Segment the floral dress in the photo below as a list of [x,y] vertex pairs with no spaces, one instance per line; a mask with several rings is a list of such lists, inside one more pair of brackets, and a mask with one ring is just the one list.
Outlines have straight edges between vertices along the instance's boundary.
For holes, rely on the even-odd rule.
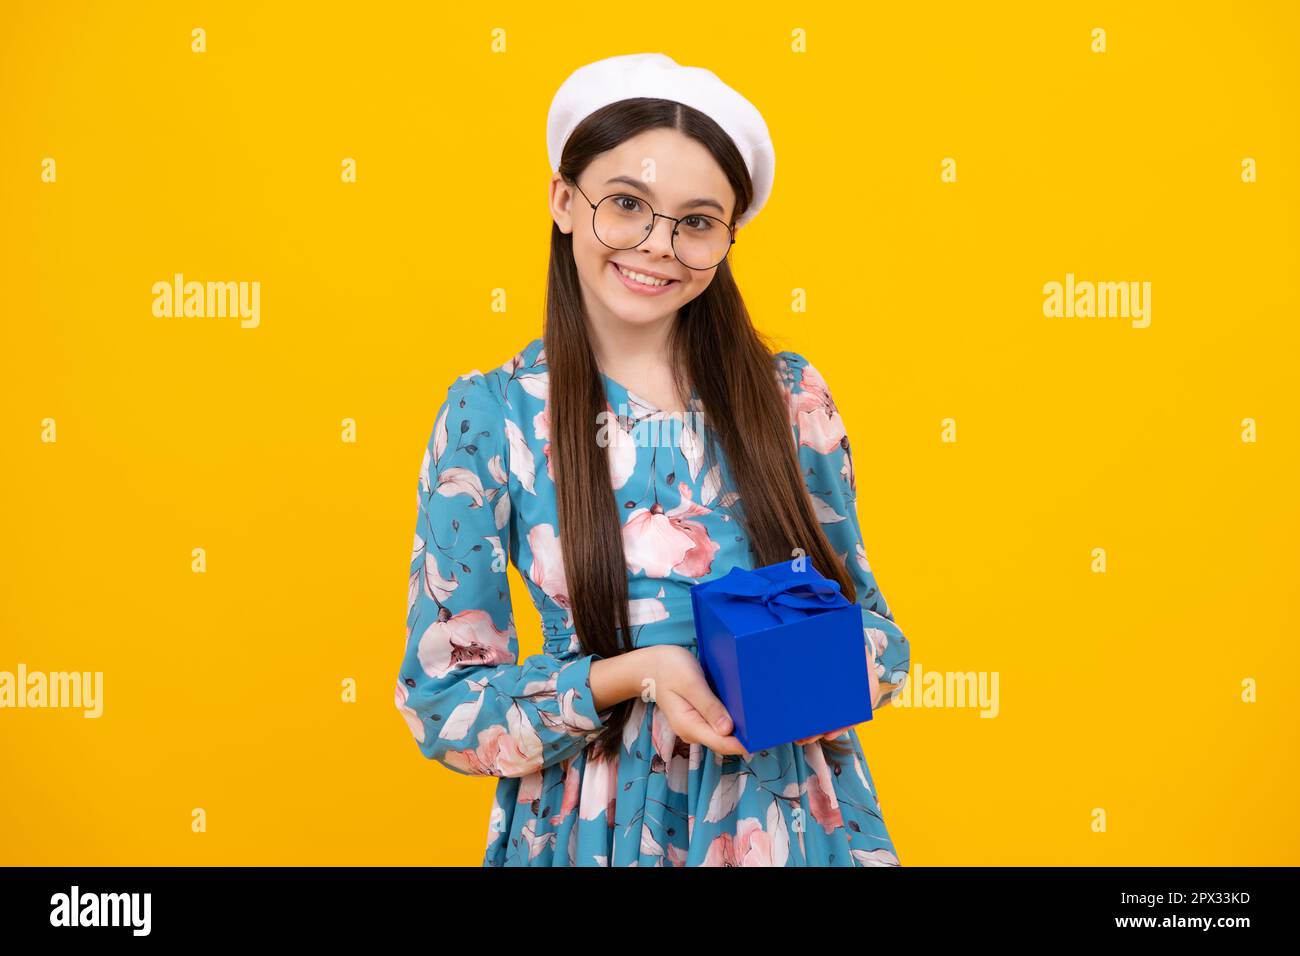
[[[636,699],[616,759],[598,759],[587,749],[613,711],[595,709],[588,674],[597,655],[584,654],[575,633],[561,553],[549,439],[548,371],[542,339],[535,339],[513,358],[485,374],[475,370],[452,382],[434,424],[419,473],[405,648],[394,699],[424,755],[459,773],[499,777],[487,830],[484,866],[874,866],[900,865],[856,731],[846,731],[853,752],[841,759],[817,743],[791,743],[744,755],[719,755],[701,744],[679,741],[654,702]],[[689,587],[739,566],[753,568],[743,529],[727,509],[739,496],[728,488],[725,461],[706,469],[692,417],[661,411],[604,375],[610,418],[610,479],[621,506],[634,644],[696,646]],[[864,642],[885,703],[902,690],[911,652],[878,588],[866,555],[857,515],[854,464],[844,426],[825,381],[801,354],[785,351],[774,355],[774,368],[790,397],[791,423],[807,487],[822,527],[855,582],[864,624]],[[543,620],[542,651],[519,662],[506,561],[517,567]]]

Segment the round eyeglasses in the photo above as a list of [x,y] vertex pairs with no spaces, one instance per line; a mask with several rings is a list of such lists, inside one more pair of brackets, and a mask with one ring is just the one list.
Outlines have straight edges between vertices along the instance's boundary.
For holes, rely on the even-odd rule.
[[572,182],[593,209],[593,231],[600,242],[610,248],[621,250],[634,248],[645,242],[652,233],[657,217],[668,219],[673,223],[671,242],[674,254],[681,263],[692,270],[706,270],[714,268],[724,260],[735,242],[733,228],[718,218],[702,214],[692,214],[678,218],[656,213],[646,199],[626,194],[613,194],[605,197],[598,203],[592,203],[578,183]]

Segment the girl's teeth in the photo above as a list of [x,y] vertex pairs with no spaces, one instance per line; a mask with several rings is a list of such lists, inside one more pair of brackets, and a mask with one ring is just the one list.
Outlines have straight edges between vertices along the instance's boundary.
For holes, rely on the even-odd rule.
[[642,284],[656,286],[666,285],[670,280],[657,279],[637,273],[631,272],[621,267],[617,267],[622,274],[627,277]]

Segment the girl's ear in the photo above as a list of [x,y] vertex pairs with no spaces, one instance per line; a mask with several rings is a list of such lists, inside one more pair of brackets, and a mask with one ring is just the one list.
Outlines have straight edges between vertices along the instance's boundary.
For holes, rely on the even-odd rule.
[[550,198],[549,203],[553,219],[561,231],[566,234],[570,234],[573,228],[572,205],[575,191],[558,172],[553,174],[550,184]]

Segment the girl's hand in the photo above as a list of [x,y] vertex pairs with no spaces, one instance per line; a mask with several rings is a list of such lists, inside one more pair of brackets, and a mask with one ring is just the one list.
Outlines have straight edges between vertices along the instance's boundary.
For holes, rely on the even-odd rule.
[[843,734],[852,728],[846,727],[838,730],[800,739],[793,742],[798,745],[802,745],[823,739],[833,739]]
[[643,678],[641,697],[646,700],[653,700],[664,715],[677,738],[688,743],[698,743],[717,753],[743,755],[747,751],[732,733],[733,723],[723,703],[712,691],[695,655],[685,647],[674,645],[657,645],[652,648],[647,675]]

